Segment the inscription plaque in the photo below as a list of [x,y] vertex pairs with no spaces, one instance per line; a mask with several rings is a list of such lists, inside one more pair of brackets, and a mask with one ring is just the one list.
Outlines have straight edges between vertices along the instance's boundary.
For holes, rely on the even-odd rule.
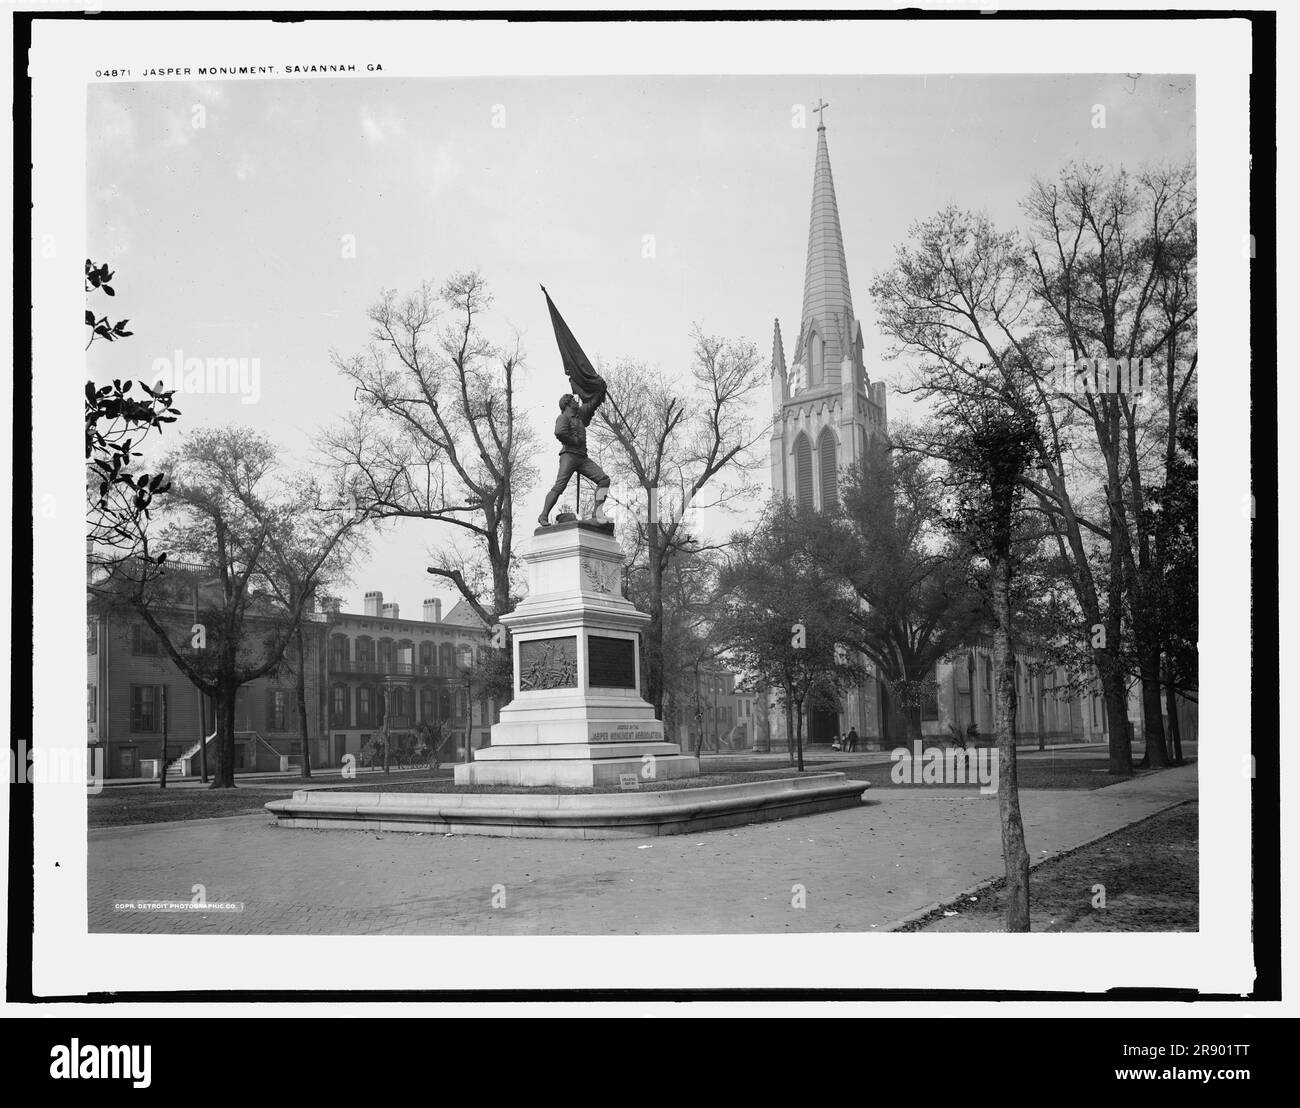
[[635,640],[592,635],[588,639],[588,682],[591,687],[636,689],[635,654]]
[[519,645],[520,689],[524,691],[577,687],[576,635],[564,637],[521,641]]

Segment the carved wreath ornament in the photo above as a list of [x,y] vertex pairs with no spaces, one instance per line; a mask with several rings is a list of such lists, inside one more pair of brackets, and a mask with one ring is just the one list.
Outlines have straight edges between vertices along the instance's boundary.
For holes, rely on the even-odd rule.
[[615,575],[612,567],[607,564],[593,561],[589,559],[583,559],[581,564],[594,590],[601,593],[612,593]]

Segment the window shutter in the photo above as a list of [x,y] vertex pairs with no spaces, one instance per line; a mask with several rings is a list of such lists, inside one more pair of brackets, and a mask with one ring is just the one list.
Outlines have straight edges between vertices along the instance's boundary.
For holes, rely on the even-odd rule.
[[796,502],[800,507],[813,508],[813,483],[811,449],[808,438],[801,433],[796,443],[795,453],[796,467]]
[[838,467],[837,446],[834,434],[829,429],[825,429],[820,437],[819,446],[821,477],[821,503],[823,511],[831,511],[838,503]]

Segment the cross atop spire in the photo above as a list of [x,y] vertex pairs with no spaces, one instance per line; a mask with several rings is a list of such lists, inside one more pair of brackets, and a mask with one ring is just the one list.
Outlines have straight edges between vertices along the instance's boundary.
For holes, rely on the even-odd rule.
[[819,102],[813,109],[819,116],[819,123],[818,130],[820,131],[825,129],[823,112],[829,106],[829,102],[824,102],[819,96]]

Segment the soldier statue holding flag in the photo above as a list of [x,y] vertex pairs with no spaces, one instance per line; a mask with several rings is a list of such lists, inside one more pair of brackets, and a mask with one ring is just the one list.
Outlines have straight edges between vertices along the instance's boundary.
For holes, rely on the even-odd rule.
[[575,473],[587,477],[595,486],[595,500],[591,520],[603,524],[612,522],[604,515],[603,504],[608,494],[611,479],[587,454],[586,444],[587,428],[607,394],[605,381],[595,372],[543,286],[562,359],[572,390],[559,398],[560,414],[556,421],[554,432],[561,445],[558,475],[555,483],[547,494],[538,524],[549,526],[551,512]]

